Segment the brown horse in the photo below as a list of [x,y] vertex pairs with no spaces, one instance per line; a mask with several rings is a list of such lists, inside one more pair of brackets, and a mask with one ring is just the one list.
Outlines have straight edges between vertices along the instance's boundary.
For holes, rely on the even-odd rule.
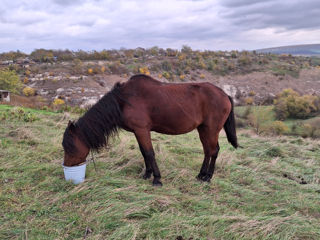
[[236,148],[238,147],[236,132],[232,98],[227,95],[219,88],[209,83],[187,83],[179,84],[163,83],[145,75],[135,75],[124,83],[118,83],[80,118],[76,123],[70,122],[65,131],[62,144],[65,152],[64,161],[64,166],[74,166],[84,162],[90,150],[97,150],[107,144],[109,137],[114,135],[121,128],[134,133],[145,161],[146,170],[143,179],[150,179],[152,172],[154,177],[153,186],[161,186],[161,176],[155,158],[150,131],[155,131],[159,133],[175,135],[187,133],[197,128],[204,151],[204,160],[199,174],[197,178],[203,181],[210,181],[214,172],[215,164],[219,149],[218,139],[220,130],[224,127],[229,142]]

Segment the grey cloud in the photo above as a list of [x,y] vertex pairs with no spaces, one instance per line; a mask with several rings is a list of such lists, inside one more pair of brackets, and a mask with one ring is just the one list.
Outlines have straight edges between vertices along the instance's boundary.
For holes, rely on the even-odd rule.
[[53,2],[59,5],[65,6],[78,5],[84,2],[84,0],[53,0]]
[[274,1],[272,0],[221,0],[220,2],[222,6],[229,7],[243,7],[243,6],[247,7],[251,5],[263,4],[269,2]]
[[196,48],[208,49],[217,48],[229,49],[244,48],[252,48],[254,42],[243,37],[245,32],[254,29],[274,28],[285,31],[299,29],[319,29],[320,2],[308,0],[301,1],[295,0],[194,0],[152,0],[148,1],[138,0],[52,0],[48,1],[38,0],[19,0],[15,1],[3,0],[0,10],[0,51],[6,51],[19,49],[25,51],[31,51],[36,48],[44,47],[49,48],[91,49],[118,48],[122,47],[133,48],[140,46],[145,47],[156,45],[163,47],[180,47],[183,43]]
[[320,12],[320,1],[316,0],[307,0],[303,1],[291,0],[278,1],[274,0],[264,1],[253,1],[257,4],[245,5],[250,1],[246,0],[241,0],[242,4],[235,0],[229,0],[224,5],[226,8],[222,16],[231,20],[235,24],[243,28],[244,29],[257,28],[278,27],[290,30],[297,29],[310,29],[319,28],[320,24],[320,20],[319,16]]

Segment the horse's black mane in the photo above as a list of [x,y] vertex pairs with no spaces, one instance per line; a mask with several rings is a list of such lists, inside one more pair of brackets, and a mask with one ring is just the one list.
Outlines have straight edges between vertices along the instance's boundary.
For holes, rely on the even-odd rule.
[[71,154],[75,153],[77,150],[74,145],[73,134],[75,134],[86,146],[92,150],[97,150],[102,147],[106,145],[108,141],[108,137],[112,136],[118,133],[118,129],[122,124],[122,112],[118,101],[124,100],[121,94],[121,83],[116,83],[111,91],[106,94],[94,105],[80,118],[79,118],[77,122],[73,124],[72,123],[66,128],[62,144],[66,153]]

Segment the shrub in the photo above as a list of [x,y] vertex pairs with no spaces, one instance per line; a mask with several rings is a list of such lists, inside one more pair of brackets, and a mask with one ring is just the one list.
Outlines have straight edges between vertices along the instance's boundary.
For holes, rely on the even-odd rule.
[[246,55],[242,55],[239,59],[240,66],[241,65],[247,65],[251,64],[252,61],[250,57]]
[[319,110],[320,112],[320,107],[318,103],[319,97],[309,95],[305,95],[301,96],[298,93],[291,89],[285,89],[280,93],[274,101],[276,116],[278,119],[283,120],[289,117],[294,118],[303,119],[314,116]]
[[143,74],[150,75],[150,70],[149,72],[148,67],[140,67],[139,69],[139,73]]
[[60,106],[65,104],[65,101],[59,98],[55,98],[53,102],[53,105],[56,106]]
[[168,79],[172,78],[171,77],[170,73],[166,72],[163,72],[162,75],[164,78]]
[[9,91],[13,93],[18,93],[20,90],[22,86],[22,84],[18,76],[15,71],[12,71],[8,69],[3,69],[5,70],[0,70],[0,89],[8,90]]
[[168,72],[172,70],[172,68],[171,64],[167,61],[163,61],[161,64],[161,68],[165,71]]
[[31,72],[28,68],[25,72],[26,77],[27,76],[30,76]]
[[[115,61],[108,65],[108,67],[111,73],[114,74],[121,74],[128,73],[128,71],[127,67],[120,62],[121,61]],[[138,73],[139,70],[137,66],[131,66],[134,68],[132,69],[134,73]]]
[[31,122],[35,121],[39,119],[35,114],[28,111],[27,113],[22,107],[15,107],[10,110],[7,110],[7,112],[3,112],[0,116],[0,120],[4,121],[5,120],[22,120],[25,122]]
[[276,118],[280,120],[284,120],[288,118],[289,117],[289,113],[286,101],[285,99],[277,99],[279,100],[274,100],[274,104],[275,104],[274,110],[276,115]]
[[265,151],[265,155],[271,157],[283,157],[284,155],[284,154],[281,148],[274,146],[276,147],[272,147],[268,149]]
[[305,138],[307,137],[311,137],[312,135],[313,130],[311,125],[309,124],[303,124],[302,127],[302,132],[301,136]]
[[252,106],[247,106],[241,117],[245,119],[248,119],[248,117],[252,112]]
[[183,45],[181,49],[181,53],[185,53],[186,55],[190,55],[192,52],[192,48],[186,45]]
[[238,128],[242,128],[247,127],[248,124],[246,120],[241,118],[236,118],[236,127]]
[[181,54],[180,53],[178,57],[179,61],[182,61],[186,59],[186,54],[182,53]]
[[281,135],[288,132],[289,130],[288,126],[281,121],[276,121],[272,122],[267,128],[267,132],[268,131],[273,134],[277,135]]
[[34,122],[35,120],[39,120],[38,119],[35,114],[34,114],[30,112],[26,113],[25,112],[23,119],[25,122]]
[[255,96],[256,95],[255,91],[251,90],[249,93],[249,96]]
[[320,138],[320,119],[317,119],[317,120],[310,122],[302,124],[302,131],[301,136],[303,137]]
[[78,115],[82,115],[88,110],[84,108],[80,108],[79,106],[76,106],[70,109],[72,110],[69,110],[73,113],[80,114]]
[[316,119],[309,120],[306,122],[305,123],[301,121],[298,122],[293,124],[291,128],[291,133],[294,135],[298,135],[305,138],[308,137],[316,138],[320,138],[320,118],[314,118]]
[[29,87],[25,87],[23,90],[23,94],[26,96],[34,96],[36,92],[37,91],[33,88]]
[[253,105],[254,101],[252,97],[248,97],[246,98],[245,99],[245,104],[248,105]]
[[253,127],[255,131],[258,135],[267,130],[269,122],[272,120],[273,116],[271,113],[271,110],[263,108],[264,107],[257,107],[253,109],[251,114],[249,114],[248,118],[249,124]]
[[206,69],[207,67],[203,59],[201,58],[200,58],[197,65],[198,65],[198,68],[202,69]]

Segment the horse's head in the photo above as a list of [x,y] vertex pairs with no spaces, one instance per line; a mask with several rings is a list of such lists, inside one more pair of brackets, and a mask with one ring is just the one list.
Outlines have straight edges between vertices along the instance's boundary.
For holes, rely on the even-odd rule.
[[78,165],[86,161],[86,158],[89,153],[90,149],[81,141],[80,134],[81,134],[80,129],[72,122],[70,120],[64,134],[62,143],[64,150],[64,161],[63,165],[66,166],[73,166]]

